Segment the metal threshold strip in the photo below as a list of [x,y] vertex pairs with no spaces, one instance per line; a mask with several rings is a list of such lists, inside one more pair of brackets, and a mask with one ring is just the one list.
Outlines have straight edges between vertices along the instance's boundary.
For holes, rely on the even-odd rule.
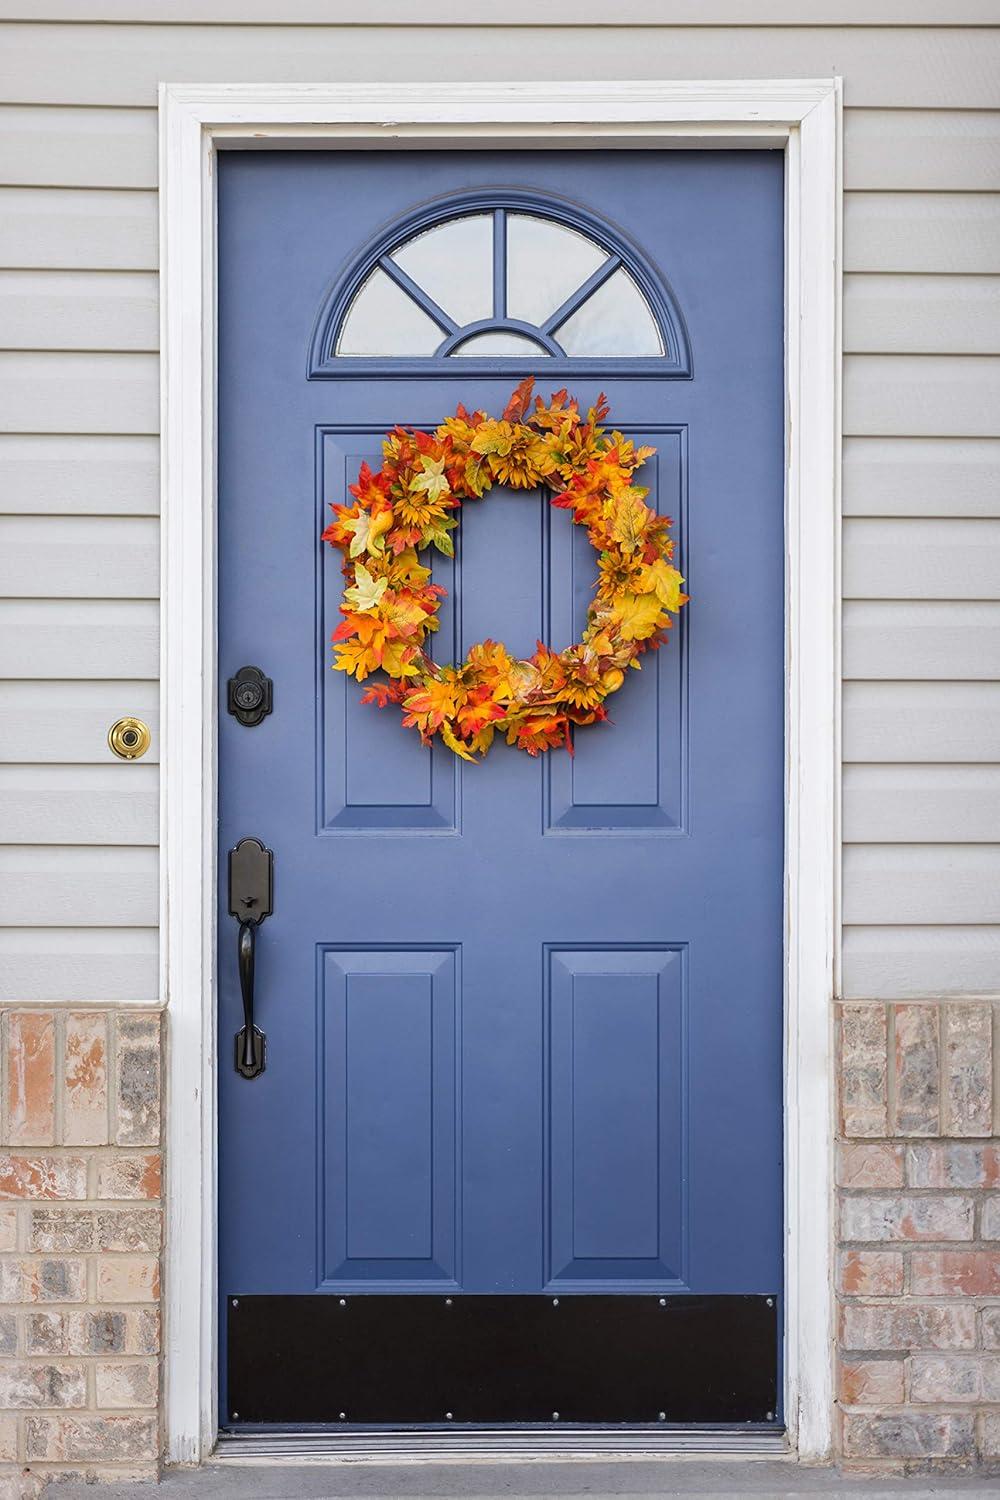
[[220,1433],[213,1461],[242,1464],[264,1461],[306,1462],[327,1460],[496,1458],[505,1460],[538,1457],[580,1458],[617,1456],[636,1458],[686,1453],[772,1457],[788,1454],[785,1432],[770,1425],[766,1430],[748,1426],[732,1428],[537,1428],[482,1427],[462,1429],[410,1428],[264,1433]]

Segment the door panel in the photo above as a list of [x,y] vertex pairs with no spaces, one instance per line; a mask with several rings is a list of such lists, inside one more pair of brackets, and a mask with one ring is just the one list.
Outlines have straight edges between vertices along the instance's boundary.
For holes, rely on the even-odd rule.
[[546,1215],[550,1226],[548,1284],[569,1289],[614,1281],[631,1284],[644,1281],[676,1290],[686,1287],[686,1133],[682,1073],[686,1004],[685,949],[552,949],[548,953],[547,1077],[549,1081]]
[[321,1189],[323,1200],[323,1282],[402,1281],[457,1285],[457,1214],[458,1144],[457,1091],[458,953],[454,950],[379,948],[368,950],[323,950],[323,1121],[321,1135]]
[[[267,1034],[267,1070],[249,1083],[227,1066],[229,1034],[240,1022],[235,926],[220,890],[220,1266],[224,1351],[235,1299],[274,1325],[276,1298],[458,1295],[488,1302],[565,1294],[700,1300],[708,1323],[772,1340],[741,1365],[777,1371],[774,1314],[746,1315],[743,1299],[778,1299],[781,1290],[783,717],[782,159],[779,152],[278,153],[223,154],[219,176],[220,316],[219,641],[221,682],[250,662],[274,679],[274,713],[250,730],[219,709],[220,852],[251,835],[274,850],[274,909],[257,934],[257,1023]],[[499,743],[475,766],[403,729],[398,710],[361,706],[358,685],[330,667],[342,585],[339,555],[318,541],[326,516],[395,423],[433,428],[461,402],[498,416],[518,379],[531,372],[543,393],[564,382],[585,408],[606,390],[614,427],[658,450],[641,475],[652,505],[670,516],[691,598],[669,640],[608,701],[611,722],[578,731],[574,750],[533,758]],[[578,210],[653,266],[688,333],[681,361],[586,359],[576,368],[550,357],[377,359],[367,377],[316,344],[317,318],[359,255],[420,202],[489,190]],[[454,561],[434,556],[434,579],[447,589],[433,655],[452,662],[487,635],[527,655],[540,637],[559,650],[580,635],[596,569],[589,541],[545,495],[497,489],[463,508]],[[334,1379],[301,1407],[339,1420]],[[744,1420],[776,1399],[755,1389]]]

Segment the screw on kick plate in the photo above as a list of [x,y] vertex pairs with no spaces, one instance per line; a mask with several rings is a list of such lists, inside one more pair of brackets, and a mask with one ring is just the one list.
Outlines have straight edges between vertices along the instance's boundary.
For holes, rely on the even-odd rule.
[[339,1305],[344,1308],[347,1304],[345,1298],[339,1298]]
[[766,1420],[770,1421],[774,1421],[774,1414],[771,1410],[766,1413]]
[[552,1420],[557,1422],[560,1418],[560,1415],[558,1411],[554,1411],[552,1414]]
[[239,1299],[235,1297],[232,1301],[231,1306],[235,1309],[239,1307]]
[[346,1412],[339,1412],[339,1420],[346,1420]]
[[239,1419],[239,1414],[236,1410],[231,1413],[231,1417],[234,1421]]
[[552,1305],[555,1307],[559,1306],[559,1298],[557,1297],[552,1299]]
[[451,1298],[445,1298],[445,1305],[449,1307],[453,1305]]
[[658,1421],[666,1421],[666,1414],[663,1410],[658,1413]]
[[659,1300],[659,1305],[662,1307],[667,1306],[666,1299],[661,1297]]
[[773,1307],[774,1303],[774,1299],[769,1296],[766,1300],[766,1307]]
[[446,1414],[446,1420],[450,1421],[453,1420],[453,1413],[449,1411]]

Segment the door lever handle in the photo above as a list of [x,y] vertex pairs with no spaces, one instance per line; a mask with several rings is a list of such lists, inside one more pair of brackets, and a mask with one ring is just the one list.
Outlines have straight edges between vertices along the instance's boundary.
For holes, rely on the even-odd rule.
[[266,1036],[254,1023],[256,931],[259,925],[272,910],[273,854],[258,839],[244,838],[229,853],[229,913],[239,921],[237,952],[244,1024],[235,1037],[235,1067],[242,1077],[253,1080],[265,1069]]
[[238,942],[238,959],[244,1018],[244,1025],[236,1036],[236,1069],[244,1078],[253,1079],[264,1070],[266,1038],[264,1034],[254,1023],[254,984],[256,923],[245,921],[240,924]]

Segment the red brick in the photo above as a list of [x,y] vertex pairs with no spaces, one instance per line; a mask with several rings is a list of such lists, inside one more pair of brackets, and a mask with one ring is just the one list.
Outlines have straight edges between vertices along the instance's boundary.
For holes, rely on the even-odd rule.
[[944,1414],[916,1411],[883,1414],[845,1413],[843,1425],[843,1446],[846,1457],[882,1458],[972,1458],[975,1453],[974,1418],[971,1414]]
[[13,1145],[50,1145],[54,1143],[54,1017],[47,1012],[11,1012],[7,1018],[8,1114],[6,1140]]
[[901,1135],[933,1135],[939,1133],[939,1022],[937,1006],[928,1004],[898,1004],[893,1006],[895,1098],[891,1133]]
[[904,1146],[887,1143],[861,1143],[841,1143],[837,1149],[837,1181],[840,1186],[848,1188],[895,1188],[904,1186]]
[[888,1296],[901,1294],[903,1290],[904,1266],[902,1255],[896,1252],[858,1250],[842,1253],[839,1259],[839,1290],[847,1295],[866,1296]]
[[975,1310],[973,1306],[908,1303],[871,1304],[845,1303],[841,1308],[841,1347],[846,1350],[869,1351],[899,1351],[933,1349],[967,1350],[975,1347],[976,1335]]
[[871,1137],[887,1134],[887,1030],[885,1005],[875,1004],[843,1004],[840,1009],[841,1064],[840,1069],[840,1108],[842,1133],[847,1136]]
[[840,1369],[840,1400],[847,1405],[863,1405],[882,1407],[902,1404],[904,1399],[904,1363],[900,1360],[860,1360],[842,1362]]
[[41,1155],[0,1154],[0,1199],[84,1199],[87,1195],[87,1164],[84,1158]]
[[954,1250],[956,1251],[914,1252],[911,1264],[911,1291],[914,1296],[958,1295],[981,1296],[1000,1296],[1000,1251]]
[[907,1181],[912,1188],[968,1188],[1000,1186],[1000,1148],[994,1145],[959,1142],[930,1142],[911,1145],[906,1150]]
[[161,1157],[159,1152],[152,1153],[120,1154],[99,1161],[97,1196],[105,1200],[158,1199],[161,1194]]
[[96,1145],[108,1143],[109,1138],[107,1071],[107,1023],[104,1015],[86,1014],[69,1014],[66,1019],[64,1055],[63,1110],[63,1140],[70,1145]]
[[841,1201],[841,1236],[844,1241],[885,1242],[972,1240],[974,1233],[974,1203],[971,1198],[953,1196],[866,1195],[843,1197]]
[[991,1134],[993,1109],[992,1006],[987,1002],[948,1002],[942,1006],[942,1042],[944,1061],[944,1133],[961,1136],[986,1136]]

